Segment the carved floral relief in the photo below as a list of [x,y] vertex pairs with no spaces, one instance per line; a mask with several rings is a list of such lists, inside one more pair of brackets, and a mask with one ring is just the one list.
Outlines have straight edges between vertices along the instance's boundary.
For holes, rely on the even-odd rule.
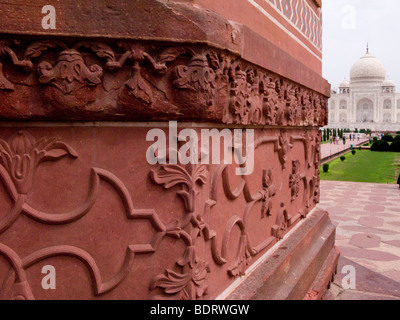
[[[160,120],[173,117],[183,120],[191,120],[195,116],[208,121],[248,125],[291,126],[323,126],[327,120],[327,97],[299,85],[270,72],[245,62],[235,55],[216,49],[212,49],[199,46],[166,47],[161,45],[157,47],[144,41],[111,43],[86,40],[70,45],[57,40],[41,40],[30,43],[0,40],[0,93],[9,98],[12,103],[16,103],[14,97],[21,89],[22,83],[13,83],[12,79],[4,73],[5,67],[13,72],[24,72],[29,80],[24,83],[24,88],[33,93],[22,101],[26,108],[33,103],[30,99],[41,99],[36,104],[50,106],[40,111],[35,110],[32,116],[49,117],[60,117],[60,113],[76,120],[84,120],[91,117],[99,120],[123,117],[133,119],[151,119],[155,117]],[[23,58],[14,51],[14,47],[20,52],[24,48]],[[13,112],[12,117],[18,118],[18,113]],[[11,117],[5,110],[4,116]],[[3,109],[0,104],[0,117]]]
[[[179,196],[185,213],[183,217],[164,222],[155,209],[144,209],[133,205],[132,197],[124,182],[110,171],[95,167],[91,168],[89,191],[86,201],[70,212],[57,214],[44,212],[36,209],[27,202],[27,196],[32,190],[36,167],[46,161],[56,161],[64,157],[75,159],[79,156],[72,146],[56,138],[36,138],[26,131],[18,131],[6,139],[0,139],[0,179],[13,204],[11,210],[0,219],[0,235],[9,230],[22,215],[48,226],[72,224],[92,211],[100,193],[99,185],[101,181],[108,183],[115,191],[121,202],[127,219],[144,220],[149,222],[154,233],[149,242],[129,245],[121,268],[107,280],[103,279],[101,267],[89,252],[67,243],[51,245],[33,252],[22,258],[10,246],[0,242],[0,255],[7,259],[15,275],[13,282],[6,280],[4,288],[11,286],[9,299],[35,299],[25,272],[27,268],[39,262],[57,256],[75,257],[89,269],[94,297],[114,290],[132,273],[133,267],[142,254],[150,255],[159,251],[160,245],[166,237],[182,242],[185,248],[173,266],[166,266],[164,272],[154,275],[148,287],[156,299],[201,299],[209,296],[211,266],[221,266],[230,278],[242,277],[254,258],[283,238],[288,230],[300,219],[305,218],[314,203],[319,202],[319,171],[292,158],[291,149],[297,144],[306,150],[312,134],[294,135],[282,129],[279,135],[259,137],[256,143],[256,153],[263,145],[274,151],[274,157],[283,167],[271,167],[252,174],[260,178],[255,190],[246,176],[241,176],[238,186],[233,186],[228,164],[212,166],[197,164],[179,165],[171,164],[161,165],[150,170],[150,177],[153,183]],[[264,230],[266,237],[259,243],[255,243],[248,225],[253,219],[272,220],[272,227]],[[216,206],[223,198],[245,209],[242,213],[230,215],[215,210]],[[286,202],[277,202],[276,196],[281,192],[276,180],[276,174],[287,181],[291,196]],[[225,232],[216,232],[209,220],[209,216],[217,213],[226,220]],[[299,194],[303,187],[302,210],[298,213],[292,210],[292,203]],[[198,249],[200,243],[210,250],[211,260],[203,256],[205,252]],[[228,252],[232,246],[239,248],[234,258],[228,258]],[[238,244],[233,244],[231,236],[237,229],[239,233]],[[289,160],[292,164],[291,173],[284,166]],[[253,214],[254,209],[261,208],[261,214]],[[316,136],[314,143],[320,142]],[[123,179],[129,182],[129,177]],[[219,193],[220,186],[223,192]]]

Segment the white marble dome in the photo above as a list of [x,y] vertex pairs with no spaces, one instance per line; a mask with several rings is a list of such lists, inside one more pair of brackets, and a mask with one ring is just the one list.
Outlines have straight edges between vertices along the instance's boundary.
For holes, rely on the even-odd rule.
[[373,131],[384,132],[391,131],[395,132],[400,130],[400,93],[397,93],[395,83],[387,77],[385,68],[381,62],[369,53],[367,48],[367,53],[356,62],[353,66],[350,73],[350,81],[345,79],[340,83],[339,90],[334,90],[332,93],[328,103],[329,113],[329,123],[327,128],[335,129],[369,129]]
[[390,79],[389,78],[385,79],[382,83],[382,87],[395,87],[395,83]]
[[351,81],[359,82],[366,81],[378,81],[383,82],[386,77],[386,72],[385,68],[381,62],[375,57],[368,53],[359,59],[360,60],[355,63],[351,69],[350,74]]
[[346,88],[350,87],[350,84],[348,80],[345,79],[340,83],[339,88]]

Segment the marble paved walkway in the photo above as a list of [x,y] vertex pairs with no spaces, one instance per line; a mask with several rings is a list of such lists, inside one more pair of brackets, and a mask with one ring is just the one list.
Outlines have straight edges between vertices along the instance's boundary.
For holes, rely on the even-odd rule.
[[321,145],[321,158],[323,159],[333,154],[337,153],[346,149],[350,149],[351,145],[355,146],[363,142],[368,142],[370,138],[363,138],[359,141],[356,139],[355,141],[351,141],[348,139],[346,140],[346,144],[344,145],[342,140],[339,141],[339,144],[332,144],[328,142],[328,143]]
[[[332,221],[337,227],[336,244],[341,253],[338,271],[335,281],[326,298],[331,299],[361,300],[368,299],[400,299],[400,190],[398,185],[327,181],[321,181],[321,199],[319,207],[328,211]],[[356,290],[343,290],[342,279],[348,273],[342,273],[343,266],[352,265],[356,271]]]

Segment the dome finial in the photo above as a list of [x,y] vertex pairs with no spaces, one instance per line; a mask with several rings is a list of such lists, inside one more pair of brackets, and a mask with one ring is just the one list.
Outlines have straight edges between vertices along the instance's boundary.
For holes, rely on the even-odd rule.
[[369,54],[369,45],[367,41],[366,54]]

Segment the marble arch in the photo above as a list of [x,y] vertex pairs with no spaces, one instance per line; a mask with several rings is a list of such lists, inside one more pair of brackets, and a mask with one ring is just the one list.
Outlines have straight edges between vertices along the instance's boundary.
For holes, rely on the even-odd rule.
[[357,103],[357,107],[356,111],[357,115],[356,114],[357,122],[362,123],[369,122],[373,122],[374,110],[374,105],[373,101],[368,98],[363,98]]

